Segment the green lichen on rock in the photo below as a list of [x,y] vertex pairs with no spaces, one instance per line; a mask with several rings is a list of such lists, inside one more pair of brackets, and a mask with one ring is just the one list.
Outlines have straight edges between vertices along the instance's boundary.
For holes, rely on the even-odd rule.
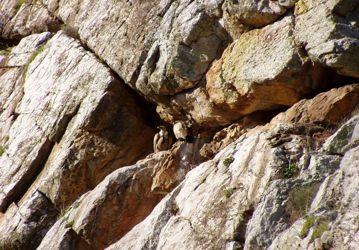
[[314,240],[321,237],[324,232],[328,230],[329,222],[325,220],[320,222],[319,223],[319,224],[315,226],[315,227],[311,236],[311,241],[315,241]]
[[302,185],[304,186],[295,187],[290,193],[288,199],[287,206],[287,210],[290,215],[290,221],[294,221],[302,217],[307,214],[308,207],[310,206],[312,199],[318,188],[318,184],[316,183],[311,183],[313,184]]
[[2,156],[3,155],[5,151],[3,147],[4,146],[0,146],[0,156]]
[[234,157],[230,156],[231,157],[227,157],[223,162],[223,163],[226,167],[230,166],[231,162],[232,164],[234,160]]
[[299,234],[299,235],[301,238],[305,238],[308,234],[311,227],[315,224],[316,218],[315,216],[311,216],[307,217],[303,225]]
[[26,1],[27,0],[18,0],[17,4],[15,6],[15,10],[18,11],[21,7]]

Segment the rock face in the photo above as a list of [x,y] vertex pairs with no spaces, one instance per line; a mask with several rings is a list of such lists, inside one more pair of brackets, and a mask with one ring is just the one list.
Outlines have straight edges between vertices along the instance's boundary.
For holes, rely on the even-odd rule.
[[[329,138],[323,148],[314,135],[320,134],[327,137],[324,128],[313,125],[319,118],[303,125],[287,125],[275,123],[249,131],[214,157],[214,159],[204,163],[188,173],[184,182],[161,202],[146,219],[108,249],[165,249],[175,247],[181,249],[194,249],[203,248],[210,249],[243,247],[248,249],[300,247],[306,249],[320,243],[319,247],[323,247],[325,243],[315,240],[322,236],[323,232],[329,230],[326,234],[333,244],[337,236],[339,242],[347,242],[345,246],[357,246],[353,238],[358,228],[328,226],[334,223],[352,225],[359,208],[355,197],[345,198],[346,194],[354,194],[356,189],[353,181],[359,177],[353,173],[357,159],[357,136],[358,116],[356,116]],[[337,195],[331,199],[337,202],[346,199],[351,203],[350,212],[345,212],[349,218],[341,218],[344,214],[334,216],[333,204],[324,195]],[[312,212],[319,203],[315,220],[305,233],[300,232],[306,218],[312,218]],[[341,145],[348,150],[344,157],[328,150],[333,145]],[[330,187],[327,182],[332,179],[338,176],[337,182]],[[334,187],[348,190],[329,191]],[[347,182],[347,186],[342,186],[342,181]],[[330,104],[334,110],[336,103]],[[303,241],[294,240],[303,237]],[[311,112],[311,107],[304,112]]]
[[310,123],[314,122],[319,123],[323,123],[329,125],[336,125],[348,116],[350,117],[352,112],[355,112],[359,102],[359,84],[353,84],[355,85],[350,85],[337,89],[333,89],[327,92],[321,94],[310,100],[303,100],[293,105],[290,109],[274,118],[272,122],[274,123],[278,122],[305,123]]
[[[0,207],[5,216],[0,222],[0,229],[8,230],[12,227],[17,228],[13,233],[21,235],[26,233],[16,226],[18,222],[7,219],[7,207],[14,201],[20,209],[28,209],[33,217],[38,209],[30,209],[27,201],[37,192],[43,193],[49,202],[59,211],[64,209],[85,192],[94,187],[112,171],[133,162],[151,152],[153,131],[138,115],[143,112],[136,104],[136,99],[121,84],[92,54],[85,51],[78,42],[60,32],[48,41],[50,33],[31,36],[23,40],[9,55],[7,65],[10,69],[5,71],[1,76],[8,85],[3,85],[4,102],[1,116],[5,122],[1,129],[2,151],[0,159]],[[11,238],[13,234],[1,233],[2,241],[6,242],[7,238]],[[44,219],[40,224],[47,223]],[[25,219],[25,223],[30,223]]]
[[[101,249],[115,242],[145,218],[160,201],[163,197],[181,182],[191,167],[197,160],[190,154],[192,146],[186,143],[176,143],[171,150],[161,152],[153,154],[131,166],[120,169],[112,173],[93,190],[85,194],[72,205],[60,218],[47,234],[39,248],[46,249],[51,244],[52,249],[61,249],[60,245],[75,240],[79,237],[85,240],[88,244],[96,249]],[[69,238],[64,238],[65,233],[70,229],[76,233]],[[55,243],[51,243],[55,239]]]
[[[0,0],[0,250],[27,249],[81,250],[128,249],[359,249],[358,227],[359,209],[358,193],[359,139],[359,0],[353,0],[117,0]],[[156,127],[163,129],[156,134]]]
[[37,0],[8,0],[0,2],[0,31],[1,37],[8,39],[18,39],[25,36],[36,33],[40,33],[46,31],[51,31],[59,28],[60,24],[58,20],[48,11],[41,1]]
[[358,18],[359,1],[339,0],[323,0],[319,1],[301,0],[297,2],[296,11],[297,14],[295,35],[298,41],[305,49],[312,60],[333,68],[340,74],[356,77],[359,77],[359,60],[357,56],[359,52],[359,37]]
[[166,95],[176,93],[194,86],[202,78],[213,59],[217,56],[226,37],[219,24],[221,1],[217,0],[211,1],[192,1],[188,0],[182,1],[159,0],[143,1],[98,1],[92,0],[85,3],[77,1],[66,1],[50,0],[44,2],[50,11],[55,14],[85,43],[130,85],[149,98],[154,95]]

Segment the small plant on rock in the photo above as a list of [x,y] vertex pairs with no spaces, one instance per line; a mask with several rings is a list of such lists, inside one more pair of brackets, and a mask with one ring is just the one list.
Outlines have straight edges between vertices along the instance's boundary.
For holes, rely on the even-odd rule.
[[27,0],[18,0],[18,1],[15,7],[15,10],[18,11],[21,7],[26,1]]
[[305,238],[308,234],[310,229],[314,224],[316,220],[316,217],[314,216],[308,216],[303,225],[299,234],[299,235],[301,238]]
[[3,155],[5,151],[3,147],[4,146],[0,146],[0,156],[2,156]]
[[298,171],[298,167],[297,164],[289,164],[284,170],[284,178],[288,178],[287,179],[294,177],[297,173]]
[[315,241],[314,240],[321,237],[324,232],[328,230],[328,223],[329,225],[328,221],[323,221],[319,223],[314,229],[311,237],[311,241]]
[[229,188],[224,190],[224,195],[226,198],[230,198],[235,191],[235,188]]
[[231,157],[227,157],[223,162],[223,163],[226,167],[230,166],[230,164],[234,161],[234,157],[230,156]]

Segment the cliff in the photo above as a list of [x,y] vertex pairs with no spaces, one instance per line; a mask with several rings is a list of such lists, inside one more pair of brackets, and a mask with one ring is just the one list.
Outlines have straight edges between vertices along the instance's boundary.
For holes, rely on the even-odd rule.
[[0,249],[69,249],[317,249],[359,249],[359,97],[359,0],[353,0],[206,0],[66,0],[0,0]]

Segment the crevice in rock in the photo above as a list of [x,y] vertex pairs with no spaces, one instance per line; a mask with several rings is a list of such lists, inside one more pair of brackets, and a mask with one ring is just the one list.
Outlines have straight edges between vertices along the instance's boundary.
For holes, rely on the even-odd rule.
[[112,75],[116,80],[135,100],[136,104],[143,109],[140,110],[146,110],[146,112],[142,112],[139,116],[144,117],[144,121],[146,121],[147,125],[154,128],[159,125],[165,123],[160,118],[156,111],[156,103],[148,101],[145,97],[141,95],[125,82],[108,64],[80,39],[78,33],[72,30],[63,30],[67,35],[78,41],[85,50],[89,52],[96,57],[98,61],[104,65],[105,67],[109,69]]
[[317,95],[323,92],[329,91],[330,89],[337,88],[356,83],[358,83],[358,79],[351,77],[338,74],[334,69],[327,67],[317,65],[316,67],[318,67],[321,72],[320,78],[320,82],[325,84],[322,84],[303,97],[303,98],[307,99],[311,99],[315,97]]
[[37,152],[37,156],[32,162],[28,168],[26,172],[17,182],[15,186],[12,190],[6,197],[3,202],[0,206],[0,212],[5,212],[12,202],[13,203],[17,204],[20,200],[26,193],[32,184],[43,169],[51,153],[54,146],[62,137],[64,135],[69,124],[72,119],[78,112],[80,105],[78,105],[73,113],[64,116],[60,122],[57,129],[52,137],[53,138],[46,138],[41,147]]
[[1,38],[0,36],[0,51],[2,50],[6,50],[8,48],[16,46],[20,43],[21,39],[9,39]]
[[33,160],[25,174],[17,182],[13,189],[9,192],[4,200],[0,206],[0,212],[5,212],[12,202],[13,203],[17,204],[20,199],[21,199],[43,168],[50,154],[55,143],[46,138],[46,140],[38,151],[37,157]]
[[248,223],[252,217],[254,212],[254,209],[255,208],[251,207],[242,213],[242,220],[241,222],[236,229],[235,234],[234,240],[240,244],[242,246],[244,246],[245,242],[245,237]]
[[58,123],[56,132],[51,136],[51,140],[58,143],[60,142],[67,129],[69,124],[72,119],[78,112],[81,105],[81,103],[77,105],[73,112],[66,114],[62,117]]

